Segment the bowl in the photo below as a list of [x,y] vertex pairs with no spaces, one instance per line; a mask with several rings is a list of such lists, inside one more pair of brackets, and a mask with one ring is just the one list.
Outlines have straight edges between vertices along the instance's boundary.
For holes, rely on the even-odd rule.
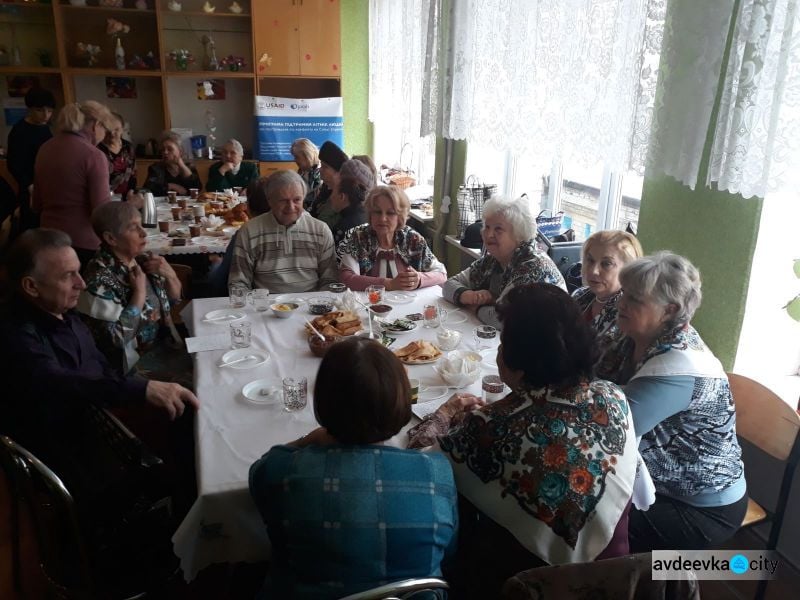
[[325,341],[324,341],[314,334],[308,336],[308,342],[309,348],[314,356],[322,358],[330,347],[334,344],[343,339],[342,336],[324,335]]
[[449,385],[459,387],[464,387],[475,383],[479,378],[481,374],[481,358],[480,354],[473,352],[454,351],[447,354],[439,363],[435,368],[437,372],[445,381]]
[[370,306],[370,311],[376,315],[382,317],[386,316],[390,312],[392,311],[392,307],[386,304],[376,304]]
[[335,302],[333,298],[328,296],[321,296],[319,297],[310,298],[308,301],[309,312],[314,315],[324,315],[334,310],[335,306]]
[[462,334],[458,331],[449,329],[443,329],[437,333],[437,341],[441,350],[446,351],[451,351],[458,347],[462,338]]
[[296,303],[277,303],[271,305],[270,308],[274,316],[278,318],[289,318],[293,313],[300,305]]
[[347,288],[345,284],[339,283],[332,283],[328,285],[329,290],[333,293],[338,294],[343,293]]

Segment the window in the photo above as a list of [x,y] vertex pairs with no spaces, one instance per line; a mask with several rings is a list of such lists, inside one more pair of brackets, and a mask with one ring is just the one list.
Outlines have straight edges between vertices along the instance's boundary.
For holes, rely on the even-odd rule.
[[[594,232],[603,229],[624,229],[629,224],[637,228],[643,178],[633,173],[623,175],[611,171],[601,164],[587,169],[554,161],[549,171],[532,166],[533,160],[476,144],[468,146],[466,172],[479,177],[482,182],[498,184],[498,193],[516,198],[524,193],[530,200],[532,213],[537,216],[541,210],[550,209],[555,213],[564,211],[563,230],[573,228],[577,240],[583,240]],[[550,181],[559,181],[560,185],[551,188]]]

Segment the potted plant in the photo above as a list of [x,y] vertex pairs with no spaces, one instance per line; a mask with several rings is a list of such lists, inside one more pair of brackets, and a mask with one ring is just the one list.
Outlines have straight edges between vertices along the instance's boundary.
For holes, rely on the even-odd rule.
[[190,63],[194,63],[195,59],[190,51],[186,49],[173,49],[168,56],[169,60],[173,61],[177,70],[186,71]]
[[243,57],[229,55],[220,61],[220,64],[224,69],[226,66],[229,71],[238,71],[242,70],[245,66],[245,61]]

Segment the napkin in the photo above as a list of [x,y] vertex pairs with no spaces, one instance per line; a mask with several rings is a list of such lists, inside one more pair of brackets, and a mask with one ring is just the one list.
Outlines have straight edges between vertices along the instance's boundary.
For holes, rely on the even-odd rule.
[[363,308],[362,304],[358,302],[358,297],[355,292],[354,292],[348,288],[336,300],[337,306],[342,310],[358,313],[359,309]]
[[225,220],[222,218],[215,215],[211,215],[202,218],[201,223],[205,228],[211,230],[216,228],[225,224]]
[[474,359],[460,352],[451,352],[441,360],[439,365],[435,368],[440,375],[448,384],[461,387],[474,383],[480,375],[481,369],[480,361]]

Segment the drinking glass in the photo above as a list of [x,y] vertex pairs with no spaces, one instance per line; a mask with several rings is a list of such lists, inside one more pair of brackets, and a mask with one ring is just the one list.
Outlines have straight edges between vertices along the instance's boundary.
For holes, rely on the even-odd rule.
[[427,328],[438,328],[447,318],[447,310],[435,304],[429,304],[424,306],[423,313],[423,326]]
[[486,404],[493,402],[502,398],[504,394],[504,384],[499,375],[487,375],[482,378],[482,399]]
[[263,312],[268,310],[270,305],[269,296],[269,289],[257,289],[250,291],[247,295],[249,300],[258,312]]
[[243,287],[235,285],[229,285],[229,303],[232,308],[244,308],[247,302],[247,289]]
[[473,332],[473,336],[475,340],[475,348],[479,351],[486,349],[490,347],[490,341],[495,339],[497,334],[497,330],[494,326],[482,325],[474,328]]
[[371,285],[366,288],[367,297],[370,304],[378,304],[382,302],[384,297],[385,287],[381,285]]
[[231,345],[234,349],[239,348],[246,348],[251,346],[251,323],[248,321],[239,321],[230,324],[231,340]]
[[285,410],[291,412],[302,410],[307,405],[307,381],[306,377],[287,377],[282,380],[283,388],[283,398]]

